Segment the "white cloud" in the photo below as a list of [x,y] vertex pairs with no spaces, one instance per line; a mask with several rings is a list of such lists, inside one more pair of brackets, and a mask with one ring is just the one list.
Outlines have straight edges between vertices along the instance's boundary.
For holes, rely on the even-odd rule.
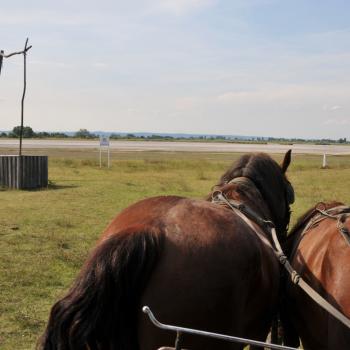
[[339,126],[350,125],[350,119],[345,119],[347,118],[342,119],[338,119],[332,118],[327,120],[322,124],[327,125],[334,125]]
[[[219,95],[214,99],[218,102],[223,103],[265,103],[263,102],[270,103],[278,101],[286,102],[309,101],[315,101],[327,98],[335,98],[333,97],[343,98],[350,93],[349,87],[343,86],[334,86],[331,90],[329,86],[300,84],[302,85],[291,85],[269,86],[262,86],[254,90],[238,91],[229,91]],[[337,111],[343,107],[339,105],[331,105],[325,104],[322,108],[326,111]]]
[[325,111],[330,111],[332,112],[342,109],[342,106],[338,105],[330,105],[327,104],[323,105],[322,109]]
[[217,96],[216,100],[219,102],[232,103],[239,103],[264,102],[270,102],[278,100],[294,99],[299,98],[303,96],[313,94],[315,93],[314,89],[304,86],[281,86],[279,87],[268,87],[260,88],[255,90],[241,91],[230,91]]
[[55,68],[72,68],[73,66],[72,64],[64,63],[66,62],[52,61],[51,61],[33,60],[31,60],[30,63],[31,64],[39,66],[43,66]]
[[94,62],[93,64],[92,62],[92,67],[98,69],[104,69],[108,68],[108,64],[104,62]]
[[182,97],[178,99],[177,99],[175,103],[175,106],[176,110],[181,111],[193,109],[198,103],[198,101],[199,99],[195,97]]
[[157,2],[157,7],[161,10],[172,13],[176,15],[180,15],[187,14],[187,13],[209,7],[215,4],[217,0],[162,0]]
[[86,13],[82,16],[78,14],[61,13],[57,11],[47,10],[31,10],[27,11],[17,10],[10,11],[1,11],[0,16],[0,21],[1,25],[42,25],[53,25],[74,26],[78,27],[82,25],[90,24],[95,21],[95,16]]

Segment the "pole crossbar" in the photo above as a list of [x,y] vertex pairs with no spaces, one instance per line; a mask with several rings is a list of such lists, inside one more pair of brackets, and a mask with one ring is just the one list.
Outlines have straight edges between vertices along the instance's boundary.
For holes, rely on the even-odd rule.
[[27,53],[32,47],[32,46],[33,45],[29,46],[23,50],[21,51],[15,52],[5,55],[4,51],[0,51],[0,56],[4,58],[9,58],[15,55],[18,55]]

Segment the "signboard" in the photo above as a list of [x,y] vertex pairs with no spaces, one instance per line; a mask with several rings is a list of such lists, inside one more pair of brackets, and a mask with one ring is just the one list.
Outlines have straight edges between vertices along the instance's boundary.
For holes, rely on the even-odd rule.
[[108,159],[108,169],[110,166],[110,152],[109,148],[110,144],[109,137],[107,136],[100,136],[100,169],[102,166],[102,149],[103,147],[107,147]]
[[100,146],[108,146],[109,148],[109,137],[107,136],[100,136]]

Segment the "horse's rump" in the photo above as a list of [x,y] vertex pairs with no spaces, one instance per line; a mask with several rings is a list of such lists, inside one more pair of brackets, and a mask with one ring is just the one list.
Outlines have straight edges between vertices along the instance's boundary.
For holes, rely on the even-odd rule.
[[[273,254],[260,240],[244,221],[230,210],[203,201],[183,200],[180,205],[171,208],[164,218],[165,238],[163,252],[142,297],[142,304],[148,305],[164,323],[177,324],[187,327],[240,336],[247,335],[251,329],[253,339],[261,335],[253,332],[258,328],[254,322],[259,318],[259,325],[265,325],[264,332],[268,328],[272,318],[278,290],[278,263]],[[139,336],[141,349],[155,349],[163,345],[171,345],[174,339],[174,335],[155,328],[140,311],[139,318]],[[198,349],[211,349],[220,346],[220,349],[231,348],[233,344],[227,344],[210,339],[186,336],[184,347]]]

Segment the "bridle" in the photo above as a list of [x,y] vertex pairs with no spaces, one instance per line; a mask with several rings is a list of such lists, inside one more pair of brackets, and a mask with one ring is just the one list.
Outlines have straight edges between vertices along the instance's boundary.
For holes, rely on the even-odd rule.
[[[245,217],[249,219],[259,226],[265,233],[269,231],[269,227],[275,227],[273,221],[261,218],[255,211],[245,204],[239,201],[233,199],[229,199],[224,195],[220,189],[212,191],[211,199],[212,203],[214,203],[229,206],[232,210],[234,209],[238,210],[237,213],[242,213]],[[239,185],[241,184],[248,185],[248,187],[255,188],[263,199],[260,189],[256,185],[253,180],[248,177],[244,176],[240,176],[232,179],[226,183],[227,185],[231,184],[235,184]],[[289,182],[286,192],[287,203],[286,206],[288,208],[290,203],[294,203],[294,192]],[[286,234],[288,226],[286,224],[285,232]],[[221,195],[225,197],[225,201],[221,198]]]

